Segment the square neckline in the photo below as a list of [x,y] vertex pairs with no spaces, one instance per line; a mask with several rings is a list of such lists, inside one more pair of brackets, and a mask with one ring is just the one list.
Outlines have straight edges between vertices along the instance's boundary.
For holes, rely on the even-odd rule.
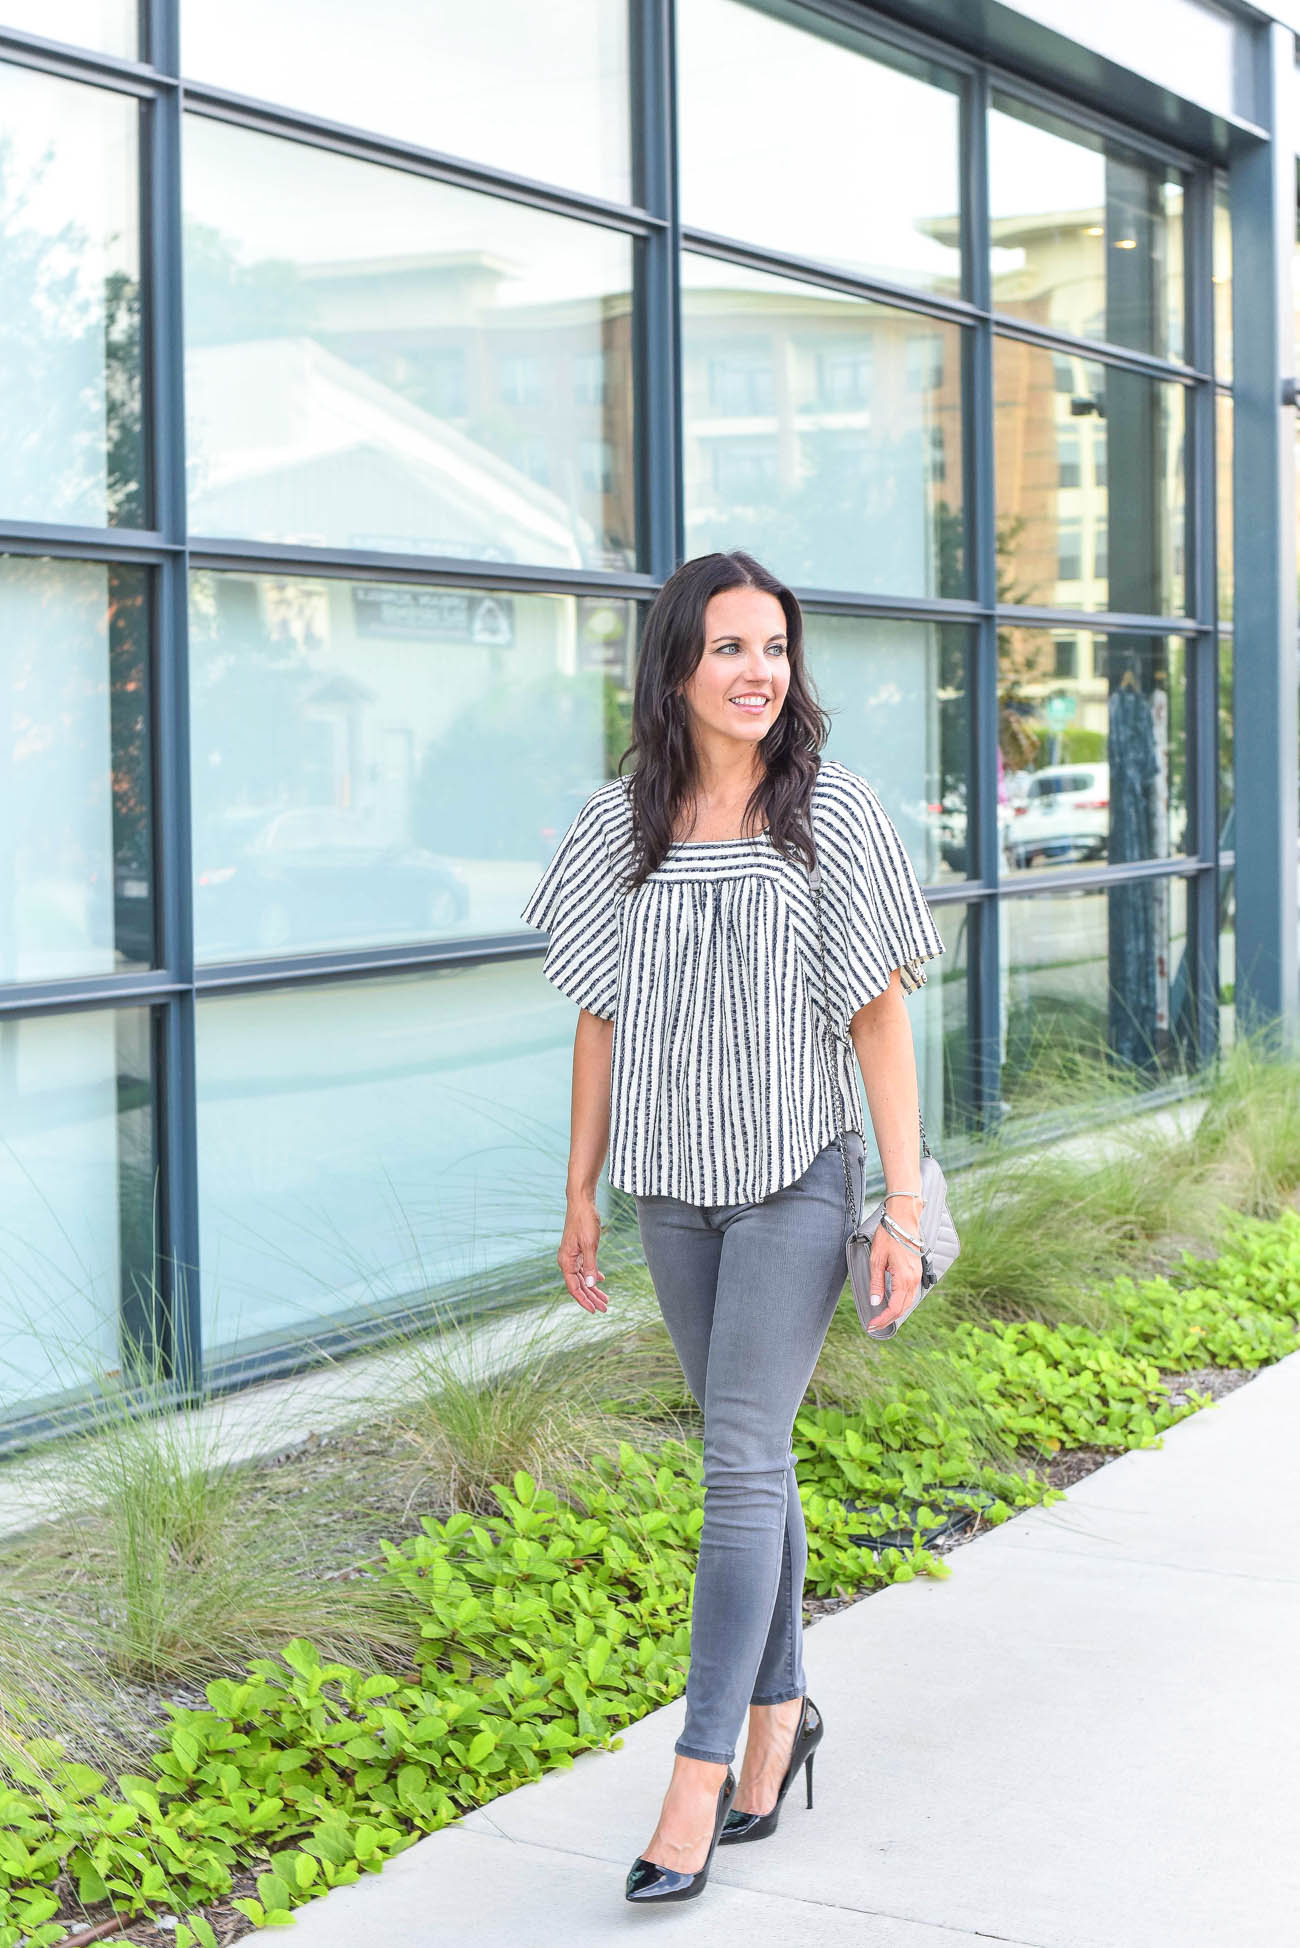
[[742,836],[714,841],[671,841],[669,850],[736,845],[753,846],[762,840],[770,838],[770,827],[765,826],[760,833],[752,836]]

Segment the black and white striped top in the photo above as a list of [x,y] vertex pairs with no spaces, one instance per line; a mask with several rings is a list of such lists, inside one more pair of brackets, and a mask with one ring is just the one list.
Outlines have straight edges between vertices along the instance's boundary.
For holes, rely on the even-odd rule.
[[[753,1201],[796,1180],[837,1132],[833,1088],[840,1089],[844,1125],[865,1136],[855,1054],[827,1033],[814,899],[804,863],[784,857],[765,832],[757,838],[674,843],[659,868],[630,896],[617,888],[632,859],[630,779],[618,777],[592,792],[559,844],[520,917],[550,935],[542,972],[562,994],[597,1016],[613,1021],[608,1179],[633,1195],[668,1195],[702,1207]],[[942,939],[898,832],[868,782],[837,761],[823,758],[811,795],[813,833],[822,874],[822,902],[831,1002],[842,1034],[855,1010],[886,988],[895,966],[906,994],[925,984],[922,961],[945,952]]]

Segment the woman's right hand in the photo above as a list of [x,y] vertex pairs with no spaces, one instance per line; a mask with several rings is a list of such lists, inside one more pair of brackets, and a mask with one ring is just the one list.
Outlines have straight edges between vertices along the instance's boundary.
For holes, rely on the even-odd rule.
[[596,1264],[601,1223],[594,1197],[570,1198],[561,1245],[557,1252],[557,1262],[570,1295],[587,1311],[604,1313],[607,1309],[607,1297],[597,1282],[605,1277]]

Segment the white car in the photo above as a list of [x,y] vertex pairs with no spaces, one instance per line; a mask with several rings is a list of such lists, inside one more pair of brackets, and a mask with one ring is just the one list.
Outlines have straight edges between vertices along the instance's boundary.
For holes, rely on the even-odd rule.
[[1026,797],[1015,803],[1005,842],[1008,861],[1012,868],[1036,867],[1102,857],[1107,851],[1110,826],[1109,765],[1103,762],[1048,766],[1030,775]]

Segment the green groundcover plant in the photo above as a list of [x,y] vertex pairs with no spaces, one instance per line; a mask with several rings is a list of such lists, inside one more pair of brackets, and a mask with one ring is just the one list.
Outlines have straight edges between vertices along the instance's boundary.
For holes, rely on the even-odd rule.
[[[177,1948],[215,1948],[202,1905],[229,1896],[236,1875],[256,1874],[256,1893],[234,1902],[256,1924],[286,1923],[302,1901],[361,1875],[469,1810],[594,1748],[617,1749],[622,1728],[682,1693],[688,1653],[690,1594],[703,1508],[699,1439],[686,1438],[646,1454],[624,1441],[556,1496],[522,1472],[496,1487],[497,1514],[425,1518],[420,1534],[384,1548],[376,1579],[417,1621],[420,1645],[411,1671],[396,1675],[327,1659],[305,1638],[207,1685],[205,1710],[169,1706],[170,1730],[142,1771],[111,1775],[71,1758],[55,1740],[11,1735],[0,1799],[0,1948],[44,1948],[64,1938],[65,1895],[130,1916],[178,1914]],[[887,1379],[857,1411],[807,1407],[796,1420],[795,1443],[810,1538],[809,1590],[847,1596],[949,1567],[920,1541],[944,1517],[965,1508],[991,1523],[1060,1496],[1031,1463],[1081,1444],[1117,1450],[1158,1444],[1163,1429],[1207,1403],[1205,1393],[1171,1405],[1159,1373],[1217,1364],[1254,1368],[1296,1349],[1300,1317],[1300,1213],[1229,1220],[1224,1251],[1211,1261],[1184,1254],[1172,1276],[1111,1281],[1111,1328],[962,1319],[943,1329],[943,1349],[982,1417],[940,1414],[923,1388]],[[987,1461],[989,1429],[1029,1466],[1003,1469]]]

